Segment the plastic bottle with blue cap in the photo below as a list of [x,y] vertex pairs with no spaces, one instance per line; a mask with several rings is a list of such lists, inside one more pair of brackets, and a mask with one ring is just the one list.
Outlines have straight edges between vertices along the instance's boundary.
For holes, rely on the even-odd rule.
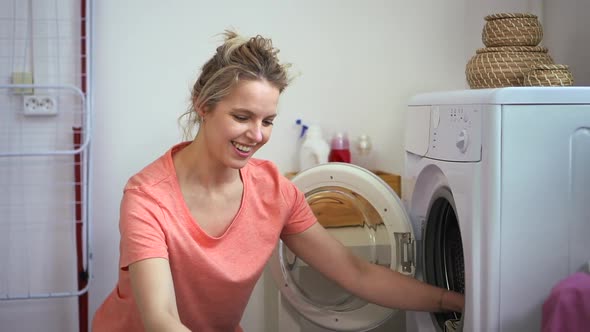
[[301,120],[297,120],[297,124],[302,126],[300,137],[305,138],[301,146],[299,156],[299,171],[302,171],[311,167],[328,162],[328,156],[330,152],[330,147],[323,137],[321,127],[318,125],[304,125]]

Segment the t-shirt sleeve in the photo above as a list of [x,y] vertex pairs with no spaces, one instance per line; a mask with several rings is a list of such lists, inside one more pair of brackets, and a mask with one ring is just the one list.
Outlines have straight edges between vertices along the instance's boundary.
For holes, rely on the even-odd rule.
[[285,235],[296,234],[304,231],[313,225],[317,220],[305,198],[305,195],[290,181],[285,178],[282,182],[282,192],[285,203],[289,211],[286,222],[280,236]]
[[159,257],[168,259],[168,250],[164,230],[162,226],[163,218],[160,206],[155,200],[139,190],[133,189],[125,190],[121,204],[119,228],[121,237],[120,248],[120,268],[126,270],[130,264],[145,259]]

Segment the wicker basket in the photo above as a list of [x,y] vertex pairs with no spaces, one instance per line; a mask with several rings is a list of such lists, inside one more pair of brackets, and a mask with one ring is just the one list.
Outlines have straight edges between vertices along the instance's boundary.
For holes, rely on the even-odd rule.
[[483,88],[492,88],[514,86],[522,86],[524,81],[524,75],[533,67],[540,65],[553,64],[553,60],[548,54],[548,50],[543,47],[531,47],[516,46],[512,47],[502,47],[482,48],[477,50],[475,55],[469,60],[466,66],[466,76],[469,86],[474,89]]
[[482,32],[482,40],[485,46],[489,47],[508,46],[536,46],[541,42],[543,35],[542,27],[537,17],[532,14],[506,13],[502,13],[485,16],[486,23]]
[[556,64],[554,65],[539,65],[534,67],[525,74],[524,83],[525,86],[568,86],[573,85],[573,76],[567,65],[562,65]]

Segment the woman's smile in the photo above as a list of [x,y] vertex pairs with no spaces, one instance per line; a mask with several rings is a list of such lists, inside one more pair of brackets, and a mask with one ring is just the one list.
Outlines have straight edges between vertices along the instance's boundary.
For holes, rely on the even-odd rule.
[[256,145],[252,145],[252,146],[241,144],[234,141],[232,141],[232,144],[236,149],[239,155],[246,157],[248,157],[249,156],[251,151],[255,148]]

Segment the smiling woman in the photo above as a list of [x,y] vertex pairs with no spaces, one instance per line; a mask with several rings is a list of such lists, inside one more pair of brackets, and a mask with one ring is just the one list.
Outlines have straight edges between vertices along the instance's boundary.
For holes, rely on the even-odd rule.
[[279,95],[288,85],[287,65],[280,64],[271,40],[260,36],[245,38],[226,30],[225,41],[205,65],[192,90],[189,110],[182,117],[186,138],[190,138],[193,129],[198,128],[196,137],[191,141],[180,143],[129,180],[122,200],[120,218],[121,240],[120,276],[117,286],[96,313],[93,323],[93,331],[176,330],[211,331],[241,331],[239,323],[251,292],[282,231],[299,232],[315,223],[315,219],[307,206],[303,197],[288,180],[284,179],[272,163],[252,158],[253,154],[269,140],[276,114]]

